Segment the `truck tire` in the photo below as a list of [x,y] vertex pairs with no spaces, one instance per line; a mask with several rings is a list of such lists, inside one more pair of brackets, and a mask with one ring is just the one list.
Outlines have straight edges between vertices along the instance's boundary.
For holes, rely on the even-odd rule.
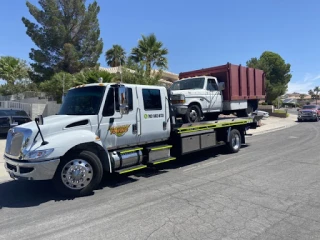
[[91,193],[99,184],[103,176],[103,167],[101,162],[97,155],[92,152],[88,151],[82,151],[79,153],[74,152],[62,158],[60,163],[55,174],[53,181],[54,186],[58,193],[64,196],[69,197],[79,197],[87,195]]
[[236,129],[232,129],[230,132],[230,137],[229,142],[227,142],[226,146],[228,154],[229,153],[235,153],[239,151],[241,147],[241,136],[240,132]]
[[198,108],[198,106],[194,104],[195,105],[190,105],[188,108],[187,112],[184,116],[184,122],[187,123],[191,123],[200,122],[201,120],[201,110],[199,106]]

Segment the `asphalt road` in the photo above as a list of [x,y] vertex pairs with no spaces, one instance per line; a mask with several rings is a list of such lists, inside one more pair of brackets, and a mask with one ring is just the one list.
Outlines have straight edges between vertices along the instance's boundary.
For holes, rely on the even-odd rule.
[[320,239],[320,156],[319,152],[320,130],[320,122],[303,122],[294,127],[263,135],[248,137],[248,143],[238,154],[224,155],[221,151],[216,155],[209,153],[191,156],[183,161],[165,165],[162,170],[141,171],[134,176],[112,177],[106,178],[101,189],[91,196],[77,199],[62,199],[50,191],[50,183],[12,181],[0,184],[0,239],[66,239],[70,240],[77,239],[167,239],[280,239]]

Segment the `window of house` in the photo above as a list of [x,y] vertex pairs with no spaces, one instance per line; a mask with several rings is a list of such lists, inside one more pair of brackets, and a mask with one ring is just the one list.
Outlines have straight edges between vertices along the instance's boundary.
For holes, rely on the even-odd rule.
[[[113,116],[115,112],[115,111],[119,112],[119,105],[118,92],[118,88],[113,88],[113,87],[109,89],[106,99],[103,111],[103,116]],[[128,88],[128,99],[129,111],[132,111],[133,109],[133,101],[132,88]],[[116,104],[116,109],[114,109],[114,107]]]
[[159,89],[142,89],[143,100],[144,104],[144,109],[147,110],[162,110],[161,96],[160,91]]

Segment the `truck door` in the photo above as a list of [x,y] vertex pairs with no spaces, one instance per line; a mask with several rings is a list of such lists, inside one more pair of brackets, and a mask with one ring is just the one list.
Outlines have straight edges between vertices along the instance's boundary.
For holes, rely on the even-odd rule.
[[208,109],[209,112],[217,112],[222,110],[222,97],[221,93],[218,89],[218,85],[216,79],[211,78],[213,79],[207,79],[207,89]]
[[165,88],[154,88],[151,86],[140,86],[138,91],[138,95],[141,112],[141,130],[140,143],[152,142],[161,141],[168,139],[170,135],[170,125],[168,121],[170,117],[169,114],[169,107],[168,102],[166,98],[167,94]]
[[125,147],[129,145],[136,145],[139,140],[137,133],[134,126],[136,125],[137,121],[136,115],[136,111],[134,111],[134,106],[137,103],[133,101],[137,98],[134,97],[136,92],[130,87],[128,87],[128,97],[129,113],[121,116],[119,110],[118,87],[114,86],[109,88],[102,112],[101,124],[100,125],[100,138],[104,145],[105,149],[110,149],[122,147]]

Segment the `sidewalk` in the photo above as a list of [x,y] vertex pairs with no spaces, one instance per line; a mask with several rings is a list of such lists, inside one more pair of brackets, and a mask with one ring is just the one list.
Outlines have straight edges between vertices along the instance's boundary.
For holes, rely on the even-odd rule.
[[298,124],[297,121],[297,116],[293,114],[290,114],[289,117],[285,118],[281,118],[275,117],[270,116],[269,118],[261,120],[261,126],[256,128],[257,129],[250,129],[246,132],[249,134],[258,135],[267,133],[279,130],[286,128],[291,127]]

